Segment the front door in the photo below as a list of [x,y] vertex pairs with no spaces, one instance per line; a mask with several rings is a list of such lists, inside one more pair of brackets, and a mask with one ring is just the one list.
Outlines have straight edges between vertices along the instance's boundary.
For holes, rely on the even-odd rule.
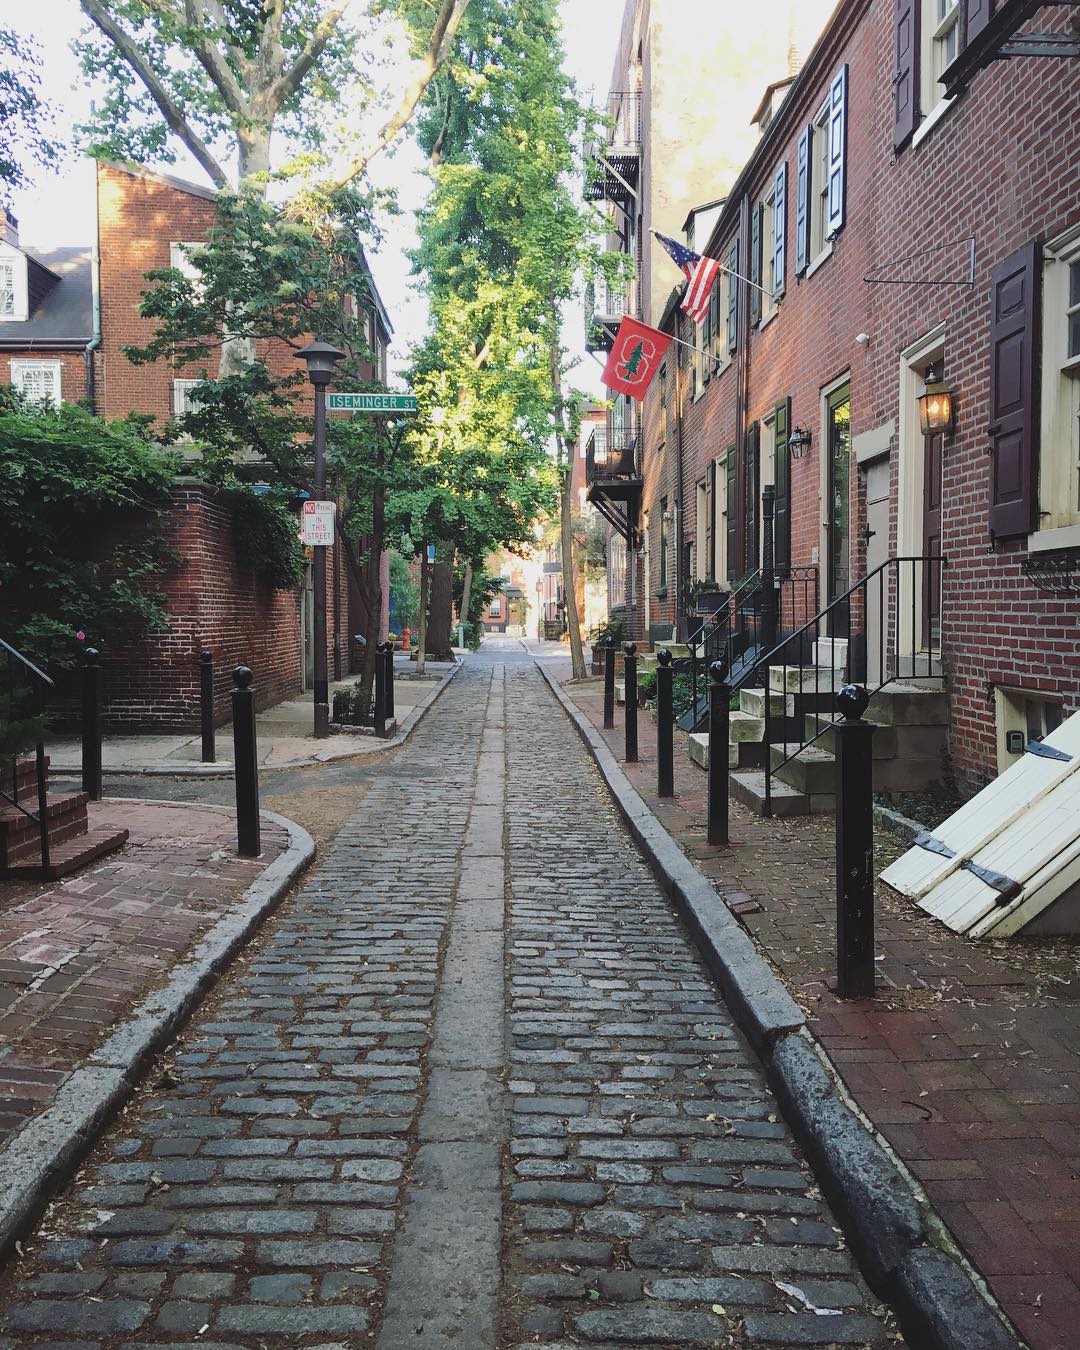
[[[826,568],[827,601],[830,603],[846,593],[850,584],[849,546],[850,542],[850,390],[846,386],[828,397],[827,403],[826,430],[827,479],[826,484],[827,515]],[[845,606],[830,613],[829,637],[848,637],[850,627],[849,615]]]
[[861,466],[866,502],[866,576],[875,578],[867,583],[865,600],[866,620],[866,679],[872,689],[884,682],[883,658],[885,647],[884,617],[887,607],[889,577],[887,571],[877,572],[888,559],[890,491],[890,461],[886,455]]
[[[941,556],[941,517],[943,434],[924,437],[923,528],[923,558],[937,558]],[[941,564],[923,563],[924,574],[922,590],[922,638],[924,647],[930,652],[940,650],[941,582]]]

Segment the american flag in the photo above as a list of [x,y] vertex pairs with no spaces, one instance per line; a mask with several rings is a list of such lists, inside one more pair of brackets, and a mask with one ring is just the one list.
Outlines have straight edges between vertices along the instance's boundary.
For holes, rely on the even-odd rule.
[[684,273],[688,284],[680,307],[695,324],[703,322],[708,312],[711,289],[720,268],[719,260],[706,258],[687,248],[678,241],[653,231],[656,238]]

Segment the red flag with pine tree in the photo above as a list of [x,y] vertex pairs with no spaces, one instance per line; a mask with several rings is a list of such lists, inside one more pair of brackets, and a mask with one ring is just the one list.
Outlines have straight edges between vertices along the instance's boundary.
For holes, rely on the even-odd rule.
[[671,336],[628,316],[623,316],[601,378],[608,388],[642,401],[659,365],[672,341]]

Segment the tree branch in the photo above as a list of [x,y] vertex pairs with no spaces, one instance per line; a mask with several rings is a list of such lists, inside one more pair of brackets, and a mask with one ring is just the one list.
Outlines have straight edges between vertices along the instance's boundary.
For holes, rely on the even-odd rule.
[[145,60],[136,43],[107,10],[101,0],[80,0],[81,9],[100,31],[107,37],[142,83],[164,118],[170,130],[184,143],[218,188],[227,187],[229,179],[208,147],[185,119],[163,83]]
[[[213,41],[203,38],[193,44],[194,55],[232,113],[237,116],[245,116],[248,112],[248,101],[233,71]],[[228,25],[218,0],[185,0],[185,11],[189,26],[203,31],[203,24],[209,10],[209,17],[216,26],[231,55],[244,67],[251,67],[246,58],[227,42]]]
[[345,0],[341,4],[327,12],[319,22],[304,49],[298,56],[289,70],[276,79],[270,89],[269,96],[275,111],[297,90],[311,68],[318,59],[337,26],[353,0]]
[[370,147],[325,185],[327,191],[336,190],[362,174],[375,156],[388,146],[412,117],[420,100],[434,76],[447,57],[470,0],[443,0],[428,46],[416,75],[407,85],[397,108],[381,129]]

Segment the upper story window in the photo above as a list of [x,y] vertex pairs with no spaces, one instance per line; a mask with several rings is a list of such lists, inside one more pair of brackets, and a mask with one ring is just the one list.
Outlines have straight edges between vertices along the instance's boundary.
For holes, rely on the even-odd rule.
[[170,267],[182,273],[197,291],[201,292],[204,282],[203,276],[196,265],[195,259],[205,248],[204,244],[188,242],[171,242],[170,247]]
[[195,389],[203,382],[199,379],[179,378],[172,381],[172,409],[174,416],[179,417],[186,414],[196,412],[201,405],[200,401],[194,394]]
[[11,364],[11,382],[13,386],[31,400],[59,408],[62,402],[61,381],[62,362],[58,360],[28,360],[12,359]]
[[28,316],[27,273],[27,258],[17,250],[9,246],[0,245],[0,321],[25,321]]
[[776,311],[785,283],[787,167],[783,162],[775,171],[771,186],[758,206],[757,225],[752,237],[753,253],[751,280],[757,282],[761,289],[755,290],[752,296],[753,315],[764,326]]
[[718,374],[725,370],[731,362],[732,354],[728,339],[726,319],[729,307],[729,300],[734,292],[736,282],[726,270],[721,270],[716,279],[712,300],[714,319],[711,349],[711,355],[713,372]]
[[668,428],[668,378],[667,363],[663,362],[660,367],[658,375],[658,396],[659,400],[658,421],[658,445],[662,446],[666,443]]
[[846,218],[847,86],[848,67],[844,64],[833,78],[828,95],[800,137],[796,156],[795,275],[808,274],[831,253],[832,241],[842,228]]
[[958,56],[960,33],[960,0],[922,0],[920,51],[920,107],[924,116],[929,115],[943,97],[943,89],[939,81],[945,69]]
[[810,262],[815,261],[828,243],[828,215],[829,109],[827,98],[812,121],[810,216]]

